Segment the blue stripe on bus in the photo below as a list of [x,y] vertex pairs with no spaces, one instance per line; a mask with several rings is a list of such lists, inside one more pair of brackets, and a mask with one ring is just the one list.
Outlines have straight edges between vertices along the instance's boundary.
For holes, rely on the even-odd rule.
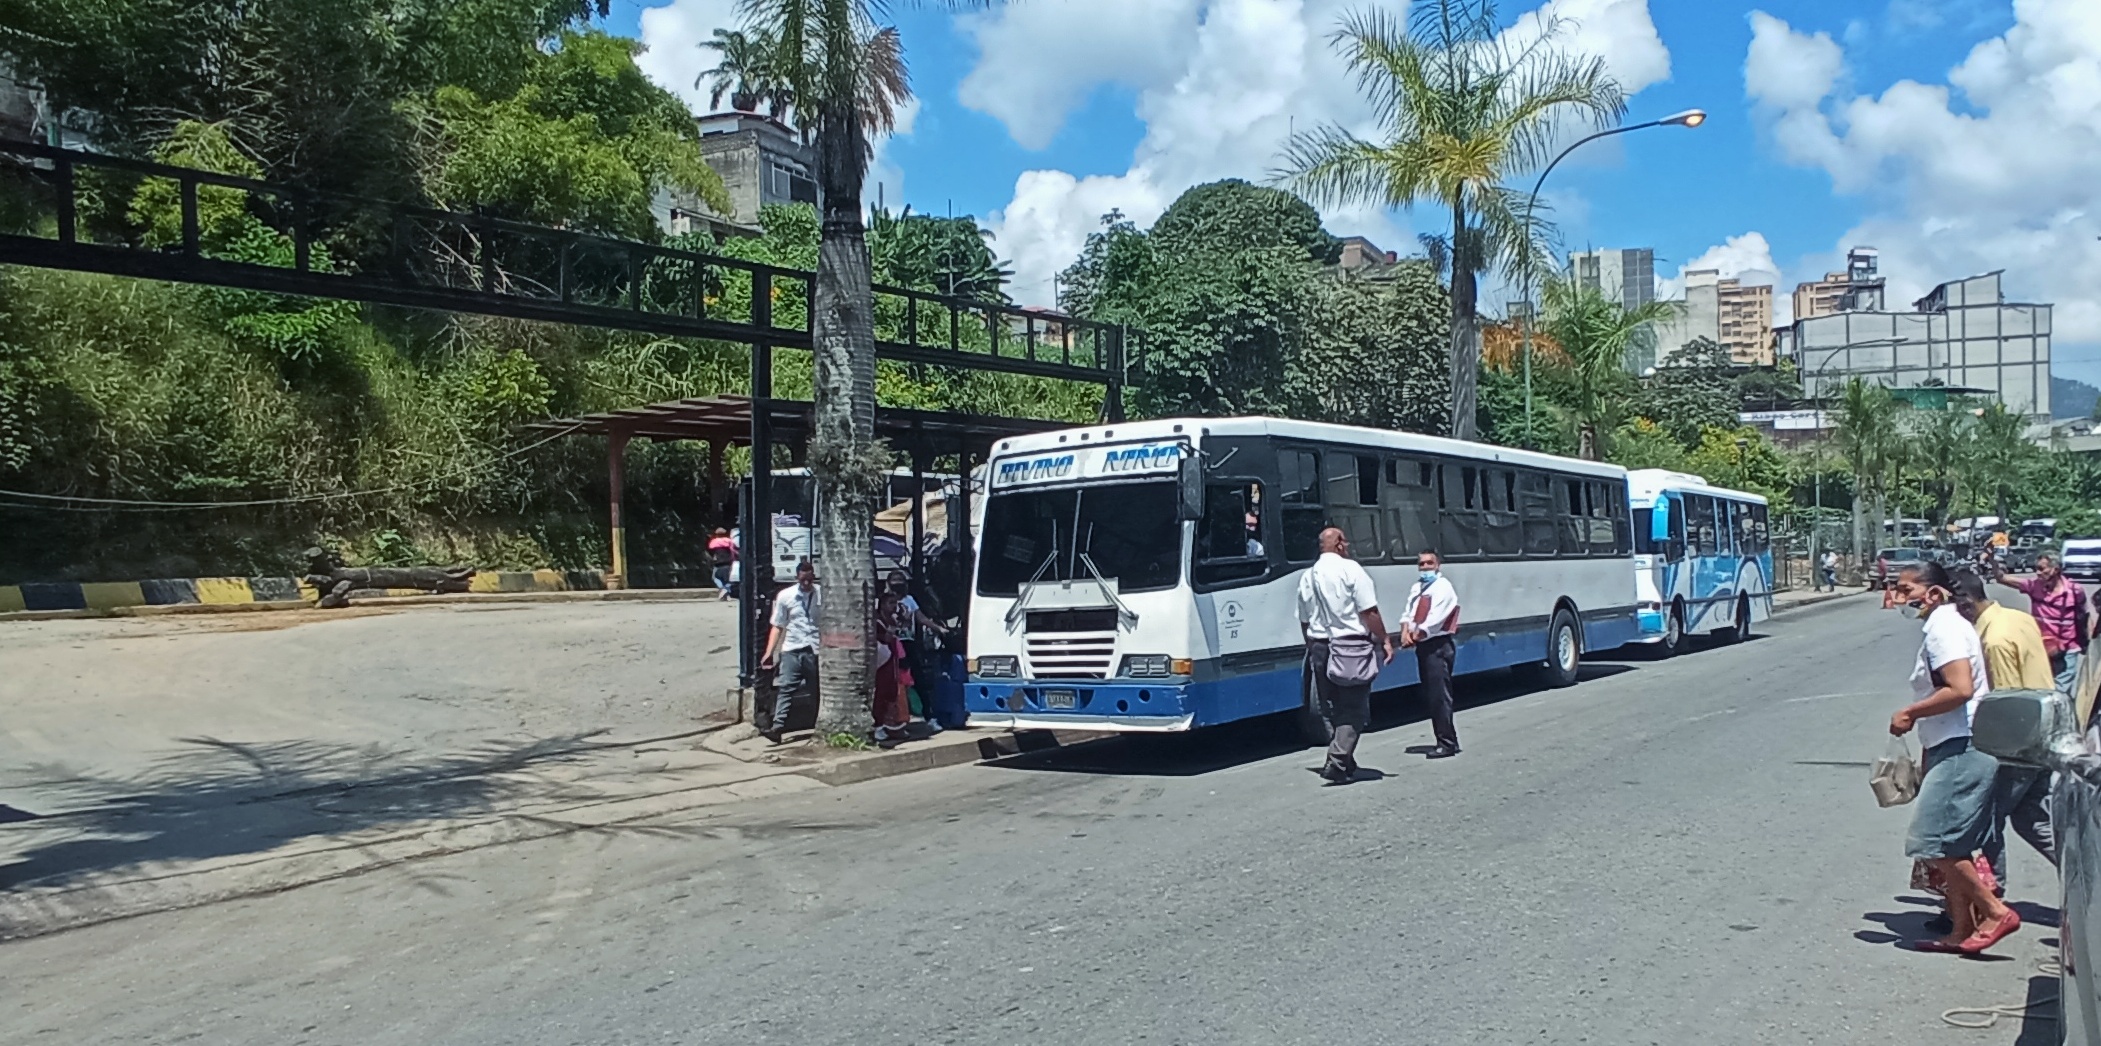
[[[1198,682],[1178,684],[1121,680],[1028,681],[1009,682],[972,678],[966,692],[966,706],[971,713],[1028,715],[1033,718],[1054,718],[1062,713],[1078,716],[1151,718],[1189,715],[1194,728],[1297,709],[1301,702],[1302,671],[1298,666],[1276,667],[1270,666]],[[1479,633],[1463,638],[1456,653],[1455,673],[1461,675],[1545,660],[1547,627],[1532,629]],[[1620,614],[1584,622],[1585,650],[1608,650],[1639,639],[1641,631],[1633,615]],[[1416,685],[1420,678],[1414,657],[1401,655],[1383,669],[1374,689],[1385,691]],[[1074,690],[1075,708],[1052,710],[1046,706],[1044,692],[1052,690]]]

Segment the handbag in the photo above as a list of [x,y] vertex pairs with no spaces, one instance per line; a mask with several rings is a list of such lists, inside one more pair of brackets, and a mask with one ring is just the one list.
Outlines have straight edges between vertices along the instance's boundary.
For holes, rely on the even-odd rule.
[[1343,635],[1330,638],[1326,672],[1328,679],[1337,685],[1354,686],[1369,685],[1379,673],[1378,648],[1367,635]]
[[1886,754],[1874,762],[1871,771],[1870,784],[1879,805],[1886,808],[1911,803],[1918,795],[1922,774],[1917,760],[1902,737],[1892,737]]

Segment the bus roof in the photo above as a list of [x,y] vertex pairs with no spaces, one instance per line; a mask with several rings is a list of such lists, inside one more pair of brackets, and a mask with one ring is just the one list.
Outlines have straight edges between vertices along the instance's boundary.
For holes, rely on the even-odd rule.
[[1225,418],[1171,418],[1097,425],[1004,438],[995,445],[993,457],[1037,452],[1064,447],[1196,437],[1256,436],[1269,435],[1313,441],[1338,442],[1362,447],[1425,452],[1545,468],[1618,479],[1628,475],[1624,468],[1608,463],[1582,460],[1500,446],[1397,431],[1288,419],[1253,416]]
[[1694,490],[1708,495],[1766,505],[1767,499],[1760,495],[1716,486],[1697,475],[1661,469],[1639,469],[1628,471],[1629,498],[1632,504],[1638,507],[1651,503],[1666,490]]

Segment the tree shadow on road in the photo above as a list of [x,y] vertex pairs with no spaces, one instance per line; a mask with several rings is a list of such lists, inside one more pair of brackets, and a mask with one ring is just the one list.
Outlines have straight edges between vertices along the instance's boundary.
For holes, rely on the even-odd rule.
[[[1298,734],[1293,713],[1255,718],[1179,734],[1126,734],[1091,742],[1027,752],[988,762],[992,766],[1062,773],[1149,776],[1196,776],[1294,753],[1315,747]],[[1539,686],[1517,672],[1495,671],[1465,676],[1455,681],[1455,710],[1464,711],[1539,692]],[[1425,723],[1428,717],[1416,686],[1374,693],[1368,736]],[[1625,664],[1584,662],[1579,669],[1579,683],[1635,670]]]
[[297,840],[463,818],[600,797],[598,792],[554,771],[593,752],[588,733],[522,741],[492,741],[458,753],[433,756],[377,745],[351,745],[308,740],[242,742],[190,737],[147,769],[134,775],[100,775],[59,767],[26,767],[0,785],[35,797],[31,818],[0,825],[0,889],[79,885],[108,873],[168,862],[184,862],[260,853]]

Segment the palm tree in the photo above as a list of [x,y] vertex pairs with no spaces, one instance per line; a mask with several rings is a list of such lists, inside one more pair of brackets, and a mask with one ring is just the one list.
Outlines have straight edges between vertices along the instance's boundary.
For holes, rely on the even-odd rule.
[[1964,494],[1964,480],[1975,473],[1973,418],[1965,409],[1918,412],[1909,427],[1916,456],[1916,464],[1922,469],[1933,499],[1931,522],[1937,531],[1952,520],[1954,510]]
[[1639,332],[1676,315],[1680,307],[1676,302],[1652,301],[1630,310],[1592,289],[1567,281],[1550,280],[1544,289],[1544,333],[1565,354],[1574,389],[1571,409],[1578,426],[1579,457],[1590,460],[1599,459],[1598,430],[1608,411],[1607,393],[1626,380],[1627,353]]
[[1853,550],[1857,563],[1864,552],[1864,511],[1867,502],[1882,495],[1890,463],[1902,441],[1898,428],[1896,400],[1887,387],[1854,377],[1849,380],[1840,399],[1835,439],[1854,476],[1852,516]]
[[1333,36],[1379,120],[1378,141],[1365,140],[1338,125],[1327,125],[1295,136],[1287,148],[1284,181],[1321,204],[1365,203],[1398,209],[1433,200],[1450,212],[1450,231],[1433,254],[1448,263],[1451,289],[1451,435],[1473,438],[1479,361],[1478,278],[1493,268],[1514,275],[1546,268],[1533,245],[1542,241],[1524,218],[1523,193],[1504,187],[1504,180],[1544,164],[1554,146],[1574,129],[1614,124],[1625,112],[1625,94],[1596,56],[1578,56],[1562,51],[1564,22],[1548,22],[1531,43],[1516,43],[1500,34],[1494,0],[1425,0],[1412,6],[1405,22],[1380,9],[1351,12]]
[[710,109],[718,109],[725,94],[729,96],[732,108],[740,112],[757,112],[763,105],[769,116],[778,117],[793,104],[792,94],[783,82],[776,61],[774,40],[766,33],[716,28],[711,39],[700,44],[703,49],[714,51],[719,57],[718,64],[697,77],[695,87],[708,87]]
[[873,507],[891,457],[874,436],[876,358],[870,257],[862,215],[863,186],[871,158],[871,136],[895,128],[897,107],[910,97],[898,30],[875,25],[876,0],[742,0],[748,31],[773,42],[771,67],[794,103],[796,124],[813,135],[821,217],[819,250],[810,314],[814,369],[812,429],[806,455],[822,501],[818,540],[825,594],[821,609],[819,734],[865,736],[871,725],[873,654],[871,625],[875,583],[871,541]]
[[1980,493],[1989,492],[1996,515],[2005,521],[2010,513],[2010,496],[2035,451],[2035,447],[2026,439],[2027,419],[2008,410],[2003,402],[1994,401],[1975,413],[1974,430],[1974,452],[1979,476],[1983,480]]

